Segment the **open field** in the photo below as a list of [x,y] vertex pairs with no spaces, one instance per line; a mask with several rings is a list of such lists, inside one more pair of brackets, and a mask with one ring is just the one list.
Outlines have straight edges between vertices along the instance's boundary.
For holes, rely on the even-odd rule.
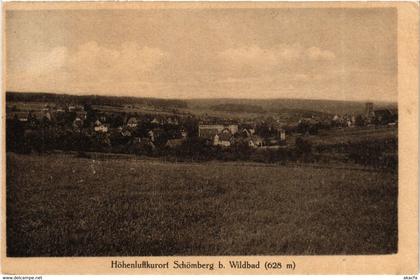
[[[323,129],[319,131],[316,135],[312,135],[306,136],[309,141],[314,145],[332,145],[354,143],[359,143],[367,141],[372,142],[387,140],[398,140],[398,126],[384,126],[376,127],[372,126],[370,127],[357,127],[335,128],[327,130]],[[294,134],[288,134],[286,141],[289,146],[295,146],[296,138],[301,136],[301,134],[296,133]]]
[[141,160],[133,158],[96,159],[78,158],[71,155],[19,155],[10,152],[7,157],[7,256],[96,256],[131,255],[267,255],[290,254],[381,254],[397,252],[397,174],[352,168],[315,168],[308,166],[285,166],[212,162],[208,163],[167,163],[156,160]]
[[367,141],[376,141],[390,139],[398,139],[398,128],[395,126],[383,126],[381,127],[356,127],[336,129],[327,130],[323,130],[317,135],[311,137],[313,144],[320,144],[329,145],[347,143],[351,142],[355,143]]

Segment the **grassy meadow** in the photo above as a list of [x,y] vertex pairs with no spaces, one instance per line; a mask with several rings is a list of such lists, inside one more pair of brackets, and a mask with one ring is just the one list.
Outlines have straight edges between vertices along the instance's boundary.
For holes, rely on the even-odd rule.
[[79,158],[71,154],[25,155],[7,153],[7,254],[14,257],[27,256],[48,256],[201,255],[362,254],[382,254],[397,252],[397,174],[354,167],[347,168],[299,166],[284,166],[244,163],[209,162],[205,163],[170,163],[154,160],[131,158]]

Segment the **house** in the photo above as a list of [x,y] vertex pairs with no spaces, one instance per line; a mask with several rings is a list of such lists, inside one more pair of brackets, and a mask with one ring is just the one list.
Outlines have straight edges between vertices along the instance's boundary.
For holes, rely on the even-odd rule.
[[345,125],[345,121],[343,117],[337,114],[333,116],[332,121],[332,125],[336,127],[341,127]]
[[184,143],[185,140],[183,139],[169,139],[165,145],[165,147],[172,148],[174,148],[180,146]]
[[241,132],[239,132],[242,137],[250,137],[250,136],[255,134],[255,129],[253,128],[244,128],[239,131]]
[[139,148],[146,149],[155,149],[155,146],[152,141],[148,138],[146,138],[134,137],[131,142],[131,145],[133,145]]
[[168,117],[166,121],[168,124],[177,125],[179,124],[178,119],[174,117],[175,118]]
[[150,130],[148,133],[149,139],[153,142],[155,142],[164,132],[164,130],[159,128],[157,128]]
[[317,134],[319,127],[320,129],[320,123],[321,123],[318,119],[306,118],[302,118],[304,119],[300,119],[298,125],[298,132],[304,134]]
[[127,127],[132,128],[136,128],[138,126],[138,122],[137,118],[133,117],[130,117],[127,121]]
[[131,137],[132,135],[133,134],[129,131],[131,130],[126,129],[122,129],[120,133],[123,137]]
[[153,124],[160,124],[159,120],[156,118],[152,118],[154,119],[150,122]]
[[281,141],[285,141],[286,139],[286,131],[283,129],[278,129],[277,131],[278,137]]
[[203,125],[199,125],[199,134],[198,132],[199,137],[204,137],[202,138],[210,139],[212,138],[220,132],[223,128],[223,126],[213,126]]
[[397,110],[393,109],[384,108],[384,109],[375,110],[374,113],[374,117],[376,125],[377,124],[385,124],[396,123],[398,120],[398,114]]
[[215,135],[218,134],[222,133],[224,131],[228,131],[232,135],[236,134],[238,131],[238,125],[236,124],[225,125],[221,124],[211,124],[213,125],[206,124],[207,125],[203,124],[199,125],[199,137],[208,138],[214,138]]
[[251,135],[251,134],[245,127],[243,130],[242,128],[241,135],[243,137],[250,137]]
[[233,137],[232,133],[228,130],[227,131],[223,131],[219,134],[216,134],[213,139],[213,145],[215,146],[219,146],[230,147],[233,142]]
[[153,142],[154,142],[155,138],[153,130],[149,130],[151,131],[148,131],[148,135],[150,140]]
[[367,102],[365,105],[365,114],[366,118],[370,119],[374,117],[375,115],[374,108],[374,104],[371,102]]
[[38,126],[39,122],[39,121],[36,114],[32,111],[28,113],[27,118],[28,126],[31,128],[36,128]]
[[100,126],[96,126],[94,127],[94,131],[100,133],[104,133],[108,132],[108,127],[102,124]]
[[107,133],[108,131],[108,127],[101,122],[102,121],[97,120],[95,123],[94,130],[95,132],[102,133]]
[[253,148],[262,147],[263,145],[263,139],[260,137],[256,135],[251,135],[248,139],[247,137],[248,146]]
[[87,118],[87,112],[83,110],[80,110],[76,111],[76,116],[82,120],[86,120]]
[[83,120],[77,117],[76,117],[74,121],[73,122],[73,128],[76,129],[80,129],[83,125]]
[[219,136],[216,134],[213,138],[213,143],[211,143],[215,146],[219,145]]
[[341,125],[345,127],[350,127],[354,126],[355,121],[355,117],[353,115],[347,114],[343,116],[341,121]]
[[271,137],[269,138],[265,138],[263,141],[263,147],[266,149],[274,149],[278,148],[286,143],[284,143],[284,142],[275,137]]
[[50,121],[52,120],[50,108],[48,107],[43,107],[41,111],[43,116],[41,117],[44,117],[48,119]]
[[238,125],[236,124],[231,124],[227,126],[227,127],[232,135],[236,134],[238,131]]
[[185,137],[186,139],[188,135],[187,131],[186,131],[183,129],[181,129],[180,133],[181,131],[181,137],[185,139]]
[[226,146],[224,147],[230,146],[233,142],[233,135],[238,132],[238,125],[234,124],[225,125],[223,124],[200,124],[198,128],[199,136],[208,140],[210,145],[219,146]]
[[8,113],[7,115],[7,119],[12,119],[19,120],[21,122],[28,122],[28,113],[26,112],[16,112],[12,113]]

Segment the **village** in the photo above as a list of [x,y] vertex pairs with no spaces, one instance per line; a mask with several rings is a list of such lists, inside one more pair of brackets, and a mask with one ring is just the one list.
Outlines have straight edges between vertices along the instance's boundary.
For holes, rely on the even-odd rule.
[[27,153],[33,150],[43,151],[47,147],[51,149],[64,150],[131,153],[138,154],[150,154],[159,151],[159,155],[174,149],[186,149],[185,145],[193,146],[193,150],[209,147],[228,150],[237,147],[243,147],[253,150],[275,150],[295,147],[297,141],[313,135],[318,135],[320,131],[342,131],[346,129],[365,127],[397,126],[398,114],[396,110],[380,108],[375,110],[373,103],[369,102],[365,104],[365,114],[333,114],[318,116],[308,115],[301,117],[295,122],[287,122],[276,116],[243,119],[218,117],[206,115],[197,116],[192,114],[151,114],[142,112],[106,111],[97,109],[90,105],[70,104],[61,105],[48,103],[44,104],[37,110],[23,110],[14,105],[7,106],[7,126],[8,148],[12,150],[24,149]]

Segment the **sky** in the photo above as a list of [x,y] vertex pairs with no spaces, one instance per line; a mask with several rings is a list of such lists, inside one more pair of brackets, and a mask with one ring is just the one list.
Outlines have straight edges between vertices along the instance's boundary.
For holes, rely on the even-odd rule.
[[282,8],[248,9],[193,9],[91,10],[10,10],[6,12],[6,87],[7,91],[47,92],[77,94],[119,95],[166,98],[288,98],[397,101],[397,13],[393,8],[347,9],[288,9]]

